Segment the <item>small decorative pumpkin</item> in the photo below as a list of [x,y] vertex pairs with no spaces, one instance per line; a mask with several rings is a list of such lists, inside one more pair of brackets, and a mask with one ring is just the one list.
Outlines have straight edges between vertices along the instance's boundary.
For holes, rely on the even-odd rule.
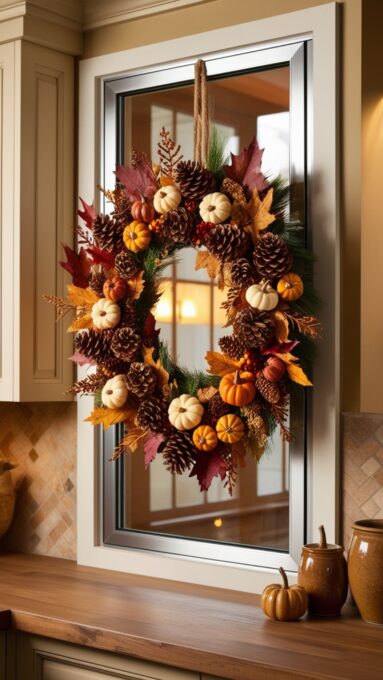
[[289,587],[287,576],[282,566],[279,570],[282,577],[283,585],[277,584],[273,584],[266,586],[261,597],[261,607],[263,611],[268,617],[281,621],[291,621],[296,620],[305,614],[308,604],[308,597],[306,591],[302,586],[296,585]]
[[151,241],[151,232],[145,223],[135,220],[126,226],[123,233],[123,240],[127,249],[135,253],[146,249]]
[[180,397],[173,399],[169,406],[168,413],[171,424],[177,429],[181,431],[188,430],[198,426],[202,418],[204,410],[203,406],[197,398],[187,394],[182,394]]
[[174,185],[168,185],[159,189],[154,196],[153,201],[154,207],[157,212],[161,214],[165,214],[171,210],[175,210],[179,206],[182,197],[180,192]]
[[127,285],[125,279],[119,276],[116,276],[111,279],[106,279],[106,280],[103,286],[104,297],[115,302],[123,298],[127,291]]
[[225,443],[232,444],[241,440],[244,435],[244,423],[240,417],[230,413],[220,417],[216,425],[216,428],[218,439]]
[[286,370],[286,364],[282,360],[274,356],[270,356],[267,360],[266,364],[262,371],[263,375],[268,381],[273,382],[277,382],[281,379],[284,374]]
[[298,299],[303,293],[304,289],[303,282],[300,276],[292,272],[283,276],[278,282],[277,287],[277,291],[280,296],[284,299],[288,301],[294,301]]
[[225,221],[230,216],[232,207],[230,202],[227,196],[219,192],[214,192],[214,193],[206,195],[201,202],[199,208],[200,215],[203,221],[209,223],[218,224]]
[[197,427],[193,434],[193,442],[197,449],[203,451],[211,451],[216,447],[217,443],[217,435],[215,431],[211,426],[207,425],[201,425]]
[[120,374],[108,380],[102,390],[101,398],[104,405],[109,408],[116,409],[124,405],[128,396],[128,392],[124,375]]
[[137,200],[132,203],[131,208],[131,212],[133,219],[141,222],[150,223],[155,217],[155,212],[153,204],[148,202],[144,200]]
[[237,371],[229,373],[222,377],[219,387],[219,392],[222,399],[227,403],[234,406],[244,406],[250,403],[255,398],[256,390],[254,383],[254,374],[246,371],[240,372],[238,369]]
[[119,323],[121,316],[121,311],[119,305],[111,300],[104,298],[102,298],[93,305],[91,313],[93,324],[97,329],[102,330],[113,328]]
[[256,284],[252,284],[246,291],[246,300],[251,307],[264,311],[269,311],[274,309],[278,305],[279,299],[278,294],[267,281]]

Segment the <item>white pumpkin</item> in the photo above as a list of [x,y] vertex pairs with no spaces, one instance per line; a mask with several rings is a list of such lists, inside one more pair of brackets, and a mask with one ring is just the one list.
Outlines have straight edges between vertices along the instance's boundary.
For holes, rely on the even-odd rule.
[[173,399],[169,406],[168,413],[169,419],[172,425],[177,429],[181,431],[192,429],[200,423],[203,415],[204,410],[203,406],[197,398],[187,394],[182,394],[180,397]]
[[206,195],[200,203],[199,208],[200,215],[203,221],[218,224],[225,221],[230,216],[232,207],[230,202],[227,196],[219,192],[214,192],[214,193]]
[[267,282],[262,282],[259,284],[255,284],[249,287],[246,291],[246,300],[251,307],[264,311],[269,311],[273,309],[278,305],[279,297],[275,289]]
[[182,197],[180,191],[176,187],[172,185],[168,185],[158,190],[154,196],[153,201],[154,207],[157,212],[161,214],[164,214],[171,210],[175,210],[179,205]]
[[121,316],[121,311],[119,305],[111,300],[104,298],[102,298],[93,305],[91,313],[93,324],[97,329],[102,330],[113,328],[119,323]]
[[119,408],[125,404],[128,396],[128,392],[124,375],[120,374],[108,380],[102,390],[101,398],[104,405],[109,408]]

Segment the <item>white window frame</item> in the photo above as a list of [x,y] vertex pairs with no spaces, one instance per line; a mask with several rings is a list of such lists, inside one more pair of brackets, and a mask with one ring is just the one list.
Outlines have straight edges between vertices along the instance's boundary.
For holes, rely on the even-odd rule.
[[[117,77],[129,71],[216,52],[254,45],[273,46],[297,39],[312,39],[312,85],[310,117],[312,121],[312,156],[309,160],[312,187],[310,208],[313,248],[318,260],[315,268],[316,286],[324,302],[321,318],[325,331],[315,360],[309,452],[307,535],[311,541],[320,524],[325,524],[329,541],[338,539],[339,497],[339,270],[338,194],[336,2],[305,10],[207,32],[85,60],[80,63],[79,160],[79,195],[89,202],[96,193],[95,187],[100,183],[100,166],[103,116],[101,86],[106,77]],[[101,506],[98,434],[91,425],[83,422],[92,407],[92,398],[81,397],[78,402],[77,535],[77,559],[80,564],[250,592],[260,592],[276,569],[229,564],[220,561],[164,554],[128,548],[104,546],[101,539]],[[296,572],[291,570],[290,576],[294,579]]]

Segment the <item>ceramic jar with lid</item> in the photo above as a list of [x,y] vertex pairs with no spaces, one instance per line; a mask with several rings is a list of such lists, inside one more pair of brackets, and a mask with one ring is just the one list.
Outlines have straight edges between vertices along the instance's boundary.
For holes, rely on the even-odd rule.
[[327,543],[324,527],[319,527],[320,537],[319,543],[308,544],[303,546],[298,575],[298,583],[305,588],[308,595],[308,611],[311,616],[338,616],[347,596],[348,583],[347,574],[347,566],[342,546]]
[[348,556],[348,572],[351,591],[361,616],[366,622],[383,625],[383,519],[357,521],[353,524]]

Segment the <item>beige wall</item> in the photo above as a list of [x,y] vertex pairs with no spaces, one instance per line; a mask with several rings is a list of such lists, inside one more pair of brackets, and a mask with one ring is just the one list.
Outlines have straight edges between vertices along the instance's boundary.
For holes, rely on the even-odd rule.
[[[360,379],[360,244],[361,180],[361,30],[362,0],[345,0],[340,3],[340,68],[341,80],[340,99],[341,105],[340,126],[341,170],[340,174],[342,247],[341,251],[342,273],[342,410],[359,410],[361,406],[360,397],[361,388]],[[140,19],[122,24],[112,25],[89,32],[85,36],[83,57],[85,58],[196,33],[230,25],[233,21],[233,0],[214,0],[205,4]],[[275,0],[271,3],[249,0],[242,0],[235,5],[235,24],[323,4],[327,0]],[[383,411],[375,399],[368,402],[368,410]],[[375,333],[373,326],[370,333]]]

